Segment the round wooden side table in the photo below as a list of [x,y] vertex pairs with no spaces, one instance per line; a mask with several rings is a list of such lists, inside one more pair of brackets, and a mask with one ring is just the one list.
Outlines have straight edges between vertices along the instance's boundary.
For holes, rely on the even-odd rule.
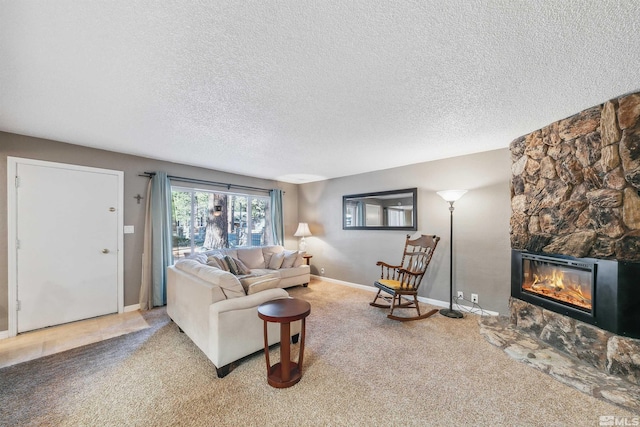
[[[264,303],[258,306],[258,315],[264,322],[264,331],[265,353],[268,384],[277,388],[286,388],[294,385],[301,379],[305,339],[305,320],[310,313],[311,305],[306,301],[294,298],[283,298]],[[268,330],[267,326],[268,322],[275,322],[280,323],[280,349],[281,361],[272,366],[269,359]],[[298,362],[291,361],[290,322],[302,320],[301,329]]]

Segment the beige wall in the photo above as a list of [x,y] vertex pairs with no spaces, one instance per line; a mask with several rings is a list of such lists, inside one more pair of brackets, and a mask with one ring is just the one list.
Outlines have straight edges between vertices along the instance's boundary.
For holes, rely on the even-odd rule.
[[[297,239],[292,236],[296,229],[298,205],[296,185],[248,177],[134,156],[116,153],[30,137],[0,132],[0,331],[7,330],[8,325],[7,218],[7,156],[34,159],[124,171],[124,225],[134,225],[136,233],[124,235],[124,306],[137,304],[139,295],[142,257],[145,200],[138,204],[134,197],[139,194],[145,197],[148,178],[137,176],[146,171],[164,171],[172,175],[221,182],[265,188],[280,188],[284,190],[285,246],[292,249],[297,248]],[[55,242],[51,242],[52,250],[55,250]]]
[[414,187],[418,187],[418,233],[435,234],[442,237],[420,291],[421,296],[449,302],[449,286],[450,216],[447,204],[435,192],[450,189],[468,189],[467,193],[455,204],[454,219],[454,290],[462,290],[470,300],[470,293],[478,293],[480,305],[485,309],[507,314],[510,291],[510,245],[509,238],[511,158],[508,149],[498,150],[319,182],[300,185],[298,198],[300,220],[309,222],[313,236],[307,239],[307,250],[312,256],[312,274],[320,274],[320,268],[324,268],[326,277],[370,286],[380,273],[375,261],[399,262],[406,232],[396,231],[342,230],[342,195],[374,191],[382,191]]

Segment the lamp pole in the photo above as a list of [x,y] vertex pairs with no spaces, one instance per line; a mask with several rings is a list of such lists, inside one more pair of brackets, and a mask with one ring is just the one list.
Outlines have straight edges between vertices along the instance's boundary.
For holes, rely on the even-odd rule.
[[439,310],[441,315],[451,318],[462,318],[463,314],[459,311],[453,309],[453,222],[454,202],[460,198],[467,190],[450,190],[448,191],[437,192],[442,198],[450,204],[449,210],[450,212],[450,301],[449,308]]

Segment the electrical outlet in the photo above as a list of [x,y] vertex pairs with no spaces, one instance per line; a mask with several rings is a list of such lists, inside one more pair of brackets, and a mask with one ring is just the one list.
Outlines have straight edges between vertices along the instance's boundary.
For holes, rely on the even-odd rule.
[[464,299],[464,296],[463,291],[457,291],[457,298],[462,299]]
[[326,269],[322,268],[320,270],[321,275],[324,275],[325,274],[325,270]]
[[471,295],[471,299],[472,303],[478,303],[478,294],[476,294],[472,293]]

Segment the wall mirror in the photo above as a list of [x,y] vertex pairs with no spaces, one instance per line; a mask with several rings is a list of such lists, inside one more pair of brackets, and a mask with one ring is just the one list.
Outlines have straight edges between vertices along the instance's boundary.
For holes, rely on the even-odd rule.
[[397,190],[347,195],[343,196],[343,230],[404,230],[417,231],[417,188]]

